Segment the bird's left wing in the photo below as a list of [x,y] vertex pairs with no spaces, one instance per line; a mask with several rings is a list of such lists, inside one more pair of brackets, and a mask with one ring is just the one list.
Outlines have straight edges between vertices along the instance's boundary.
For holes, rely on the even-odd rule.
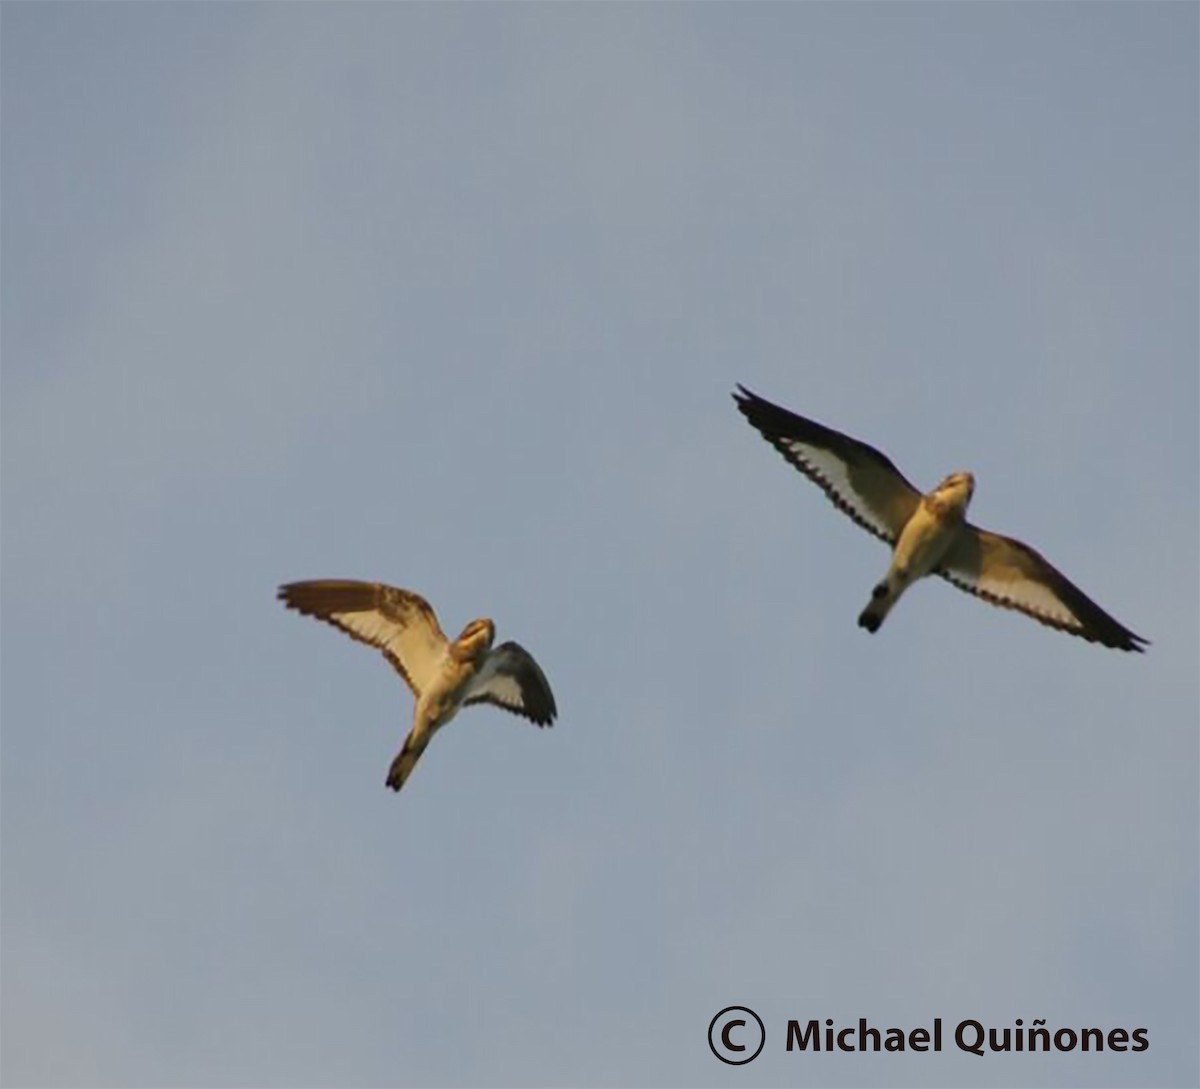
[[1141,652],[1148,642],[1125,627],[1093,601],[1034,549],[1017,540],[979,529],[967,522],[935,572],[954,585],[995,605],[1019,611],[1046,625],[1116,649]]
[[739,385],[734,397],[737,407],[747,419],[789,462],[822,488],[833,503],[867,531],[893,546],[918,505],[922,497],[885,454],[865,443],[775,405]]
[[472,680],[463,701],[464,705],[487,702],[526,717],[539,726],[551,725],[557,713],[556,703],[545,675],[531,655],[515,642],[505,642],[489,653],[482,667]]

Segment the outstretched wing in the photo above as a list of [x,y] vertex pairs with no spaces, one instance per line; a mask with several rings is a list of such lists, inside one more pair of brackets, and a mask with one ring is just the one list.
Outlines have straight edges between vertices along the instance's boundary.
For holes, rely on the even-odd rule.
[[967,522],[935,572],[958,587],[995,605],[1019,611],[1046,625],[1112,648],[1141,652],[1148,641],[1130,631],[1093,601],[1035,550],[1020,541],[982,530]]
[[447,640],[429,603],[418,594],[382,584],[348,580],[315,580],[291,583],[280,587],[277,597],[289,608],[332,624],[357,640],[380,649],[418,697],[428,687],[445,653]]
[[471,681],[463,701],[464,705],[487,702],[526,717],[539,726],[550,726],[557,713],[556,703],[545,675],[531,655],[515,642],[506,642],[490,651],[480,670]]
[[734,397],[737,407],[752,425],[793,465],[824,490],[833,503],[866,530],[889,544],[894,544],[920,502],[921,495],[885,455],[867,444],[791,412],[764,399],[739,385]]

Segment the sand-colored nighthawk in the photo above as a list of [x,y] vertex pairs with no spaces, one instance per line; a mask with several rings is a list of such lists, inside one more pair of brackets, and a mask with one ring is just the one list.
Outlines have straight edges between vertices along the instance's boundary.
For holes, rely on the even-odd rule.
[[1147,641],[1123,626],[1032,548],[1019,541],[980,529],[964,519],[975,485],[970,472],[953,472],[928,494],[919,493],[884,454],[869,445],[782,408],[739,386],[734,398],[744,416],[793,465],[822,488],[835,505],[865,529],[894,548],[888,574],[876,586],[857,623],[875,633],[905,590],[923,576],[934,573],[956,586],[995,605],[1020,611],[1043,624],[1113,648],[1140,652]]
[[494,647],[495,625],[489,618],[471,621],[454,641],[447,640],[429,603],[415,592],[376,583],[347,580],[314,580],[282,585],[277,596],[287,607],[332,624],[360,642],[379,648],[412,690],[416,701],[412,727],[390,769],[385,783],[394,790],[400,790],[435,733],[463,707],[484,701],[525,717],[540,726],[551,726],[558,709],[545,675],[530,654],[513,641]]

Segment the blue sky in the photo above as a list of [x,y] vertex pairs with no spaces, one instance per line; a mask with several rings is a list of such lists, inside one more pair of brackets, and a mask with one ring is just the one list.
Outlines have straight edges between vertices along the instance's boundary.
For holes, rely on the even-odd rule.
[[[1196,1085],[1197,994],[1198,14],[1195,5],[8,5],[2,7],[3,187],[3,1082],[13,1085]],[[1153,646],[1144,657],[1107,651],[987,607],[941,583],[918,586],[873,638],[853,622],[888,557],[746,426],[728,396],[736,383],[880,446],[922,487],[961,467],[976,473],[975,522],[1028,540]],[[382,783],[411,717],[411,698],[377,655],[275,603],[277,583],[316,576],[374,578],[423,592],[451,631],[482,615],[533,651],[552,680],[562,717],[550,732],[485,707],[440,734],[401,796]],[[781,1043],[788,1018],[918,1027],[942,1019],[1149,1030],[1144,1054],[787,1055]],[[767,1048],[752,1065],[723,1067],[704,1042],[714,1012],[748,1004],[767,1023]]]

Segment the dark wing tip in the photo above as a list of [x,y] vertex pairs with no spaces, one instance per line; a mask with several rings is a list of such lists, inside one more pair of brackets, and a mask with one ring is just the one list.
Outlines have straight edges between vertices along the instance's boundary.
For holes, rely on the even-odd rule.
[[529,720],[540,727],[552,727],[559,711],[554,696],[547,680],[539,669],[539,674],[527,692],[525,713]]
[[[808,429],[812,427],[813,423],[754,393],[739,383],[736,391],[732,396],[739,411],[754,428],[769,442],[777,446],[780,439],[805,436]],[[819,424],[813,430],[821,430]]]
[[1132,632],[1113,620],[1112,625],[1106,624],[1101,626],[1094,623],[1081,627],[1051,624],[1070,634],[1079,636],[1086,640],[1107,648],[1128,652],[1145,653],[1145,647],[1150,645],[1150,641]]
[[318,615],[326,610],[330,603],[330,589],[349,585],[339,580],[304,580],[281,585],[277,592],[277,597],[286,607],[308,615]]
[[548,700],[548,705],[543,709],[539,709],[540,714],[532,720],[538,725],[544,727],[552,727],[557,716],[558,710],[553,695],[547,686],[545,694]]
[[1108,648],[1128,652],[1145,653],[1145,648],[1150,645],[1150,641],[1124,629],[1119,632],[1099,632],[1064,626],[1062,630],[1080,636],[1086,640]]
[[300,602],[305,598],[304,589],[307,583],[301,582],[294,582],[278,586],[276,597],[281,602],[289,609],[301,609]]
[[781,440],[797,441],[823,448],[830,448],[839,443],[843,456],[861,450],[882,458],[879,453],[861,442],[771,401],[738,384],[737,391],[732,395],[738,409],[752,426],[759,431],[764,438],[792,460],[791,456],[779,445]]
[[735,392],[731,394],[739,411],[749,419],[751,419],[751,414],[757,409],[775,409],[779,407],[761,397],[741,384],[737,382]]
[[375,607],[381,594],[391,589],[380,584],[350,579],[316,579],[299,581],[281,585],[278,589],[277,596],[287,607],[305,611],[317,607],[329,610],[344,611],[357,611]]
[[557,704],[547,677],[535,658],[517,642],[507,641],[496,648],[516,662],[524,706],[520,709],[503,704],[507,709],[521,715],[540,727],[552,726],[558,713]]
[[1152,645],[1151,641],[1135,633],[1110,617],[1120,637],[1119,649],[1140,653],[1144,653],[1146,647]]
[[1112,648],[1131,652],[1144,653],[1147,646],[1151,645],[1149,640],[1133,632],[1092,602],[1099,615],[1091,618],[1093,626],[1100,637],[1100,641],[1105,645]]
[[550,689],[548,683],[544,683],[528,693],[524,713],[529,720],[540,727],[552,727],[557,716],[558,711],[553,694]]

